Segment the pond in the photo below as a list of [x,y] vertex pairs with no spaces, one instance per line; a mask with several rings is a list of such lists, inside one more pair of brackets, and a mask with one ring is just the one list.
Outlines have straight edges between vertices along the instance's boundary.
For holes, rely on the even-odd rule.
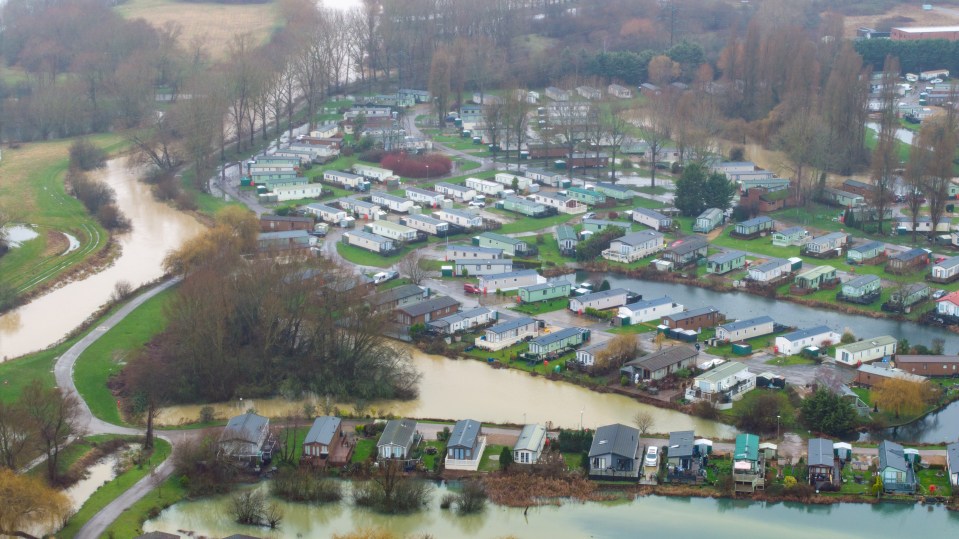
[[[220,537],[240,533],[273,539],[321,538],[367,528],[385,528],[400,537],[426,533],[438,538],[486,538],[512,536],[523,538],[618,538],[639,536],[652,537],[708,537],[712,539],[741,539],[745,537],[774,537],[778,539],[827,539],[927,537],[948,537],[959,532],[959,514],[942,509],[900,504],[845,504],[814,506],[790,503],[767,503],[705,498],[672,498],[653,496],[606,503],[566,503],[561,506],[533,507],[524,515],[523,509],[489,505],[482,514],[461,516],[438,507],[439,501],[448,490],[445,486],[437,486],[428,507],[415,515],[386,516],[353,506],[347,502],[322,506],[278,502],[285,514],[279,531],[234,524],[226,514],[230,496],[221,496],[175,504],[144,525],[144,531],[163,531],[176,534],[183,530],[206,536]],[[267,492],[266,484],[255,487]]]
[[11,248],[18,248],[24,243],[38,237],[39,233],[31,225],[12,225],[3,228],[2,232],[5,234],[6,241]]
[[[625,396],[597,392],[575,385],[532,376],[523,371],[492,368],[478,360],[456,360],[430,355],[411,349],[414,364],[422,374],[419,398],[411,401],[385,401],[370,404],[378,414],[421,419],[457,419],[470,418],[484,422],[502,423],[551,422],[554,427],[579,428],[580,422],[589,429],[616,422],[631,425],[638,410],[649,411],[654,416],[653,432],[694,429],[699,436],[733,438],[737,430],[730,426],[639,403]],[[303,402],[292,402],[280,399],[224,403],[214,406],[219,416],[228,417],[252,407],[262,414],[275,417],[301,413]],[[168,407],[163,410],[157,421],[166,425],[198,421],[201,405]]]

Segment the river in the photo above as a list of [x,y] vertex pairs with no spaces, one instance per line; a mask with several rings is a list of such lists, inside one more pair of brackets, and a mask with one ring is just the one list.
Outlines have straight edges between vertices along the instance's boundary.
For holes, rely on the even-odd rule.
[[627,288],[650,299],[667,295],[690,309],[708,306],[714,306],[732,319],[746,319],[764,315],[768,315],[781,324],[802,328],[827,325],[840,332],[849,329],[858,337],[865,338],[889,334],[897,339],[906,338],[913,344],[931,345],[933,338],[944,338],[946,353],[959,353],[959,337],[941,328],[930,327],[911,322],[849,314],[833,311],[821,310],[785,301],[780,301],[743,292],[720,292],[688,285],[632,279],[613,275],[596,274],[590,277],[601,280],[605,277],[613,287]]
[[[419,398],[411,401],[388,401],[371,403],[378,416],[389,415],[421,419],[459,419],[468,418],[491,423],[551,423],[555,427],[579,428],[581,417],[584,427],[592,428],[611,423],[633,424],[636,411],[649,411],[654,417],[653,432],[693,429],[697,435],[720,438],[732,438],[736,431],[730,426],[697,418],[678,412],[639,403],[625,396],[596,392],[573,384],[551,381],[543,377],[534,377],[523,371],[491,368],[485,363],[474,360],[453,360],[412,350],[414,364],[422,374]],[[251,407],[264,415],[278,417],[301,413],[303,403],[277,399],[224,403],[214,406],[218,415],[225,418]],[[157,419],[160,424],[173,424],[198,421],[201,405],[166,407]]]
[[132,231],[114,236],[121,250],[120,255],[109,268],[58,288],[0,317],[0,359],[5,360],[48,347],[64,337],[108,301],[117,282],[126,281],[135,288],[163,276],[162,262],[167,253],[201,232],[205,228],[195,218],[154,200],[149,186],[139,181],[135,172],[127,168],[124,157],[108,161],[106,168],[91,173],[115,189],[117,205],[132,224]]
[[[578,503],[530,508],[527,515],[520,509],[488,505],[482,514],[463,516],[438,508],[439,501],[448,490],[442,486],[435,488],[429,507],[415,515],[385,516],[352,506],[348,502],[319,506],[278,501],[285,515],[278,531],[234,524],[226,514],[229,495],[177,503],[143,525],[144,531],[163,531],[171,533],[188,530],[199,536],[223,537],[232,534],[245,534],[272,539],[321,538],[367,528],[387,529],[398,537],[426,534],[443,539],[464,537],[479,538],[505,537],[557,539],[647,537],[708,537],[712,539],[741,539],[745,537],[775,537],[779,539],[847,539],[860,538],[947,537],[959,532],[959,514],[938,507],[928,509],[906,504],[843,504],[816,506],[791,503],[768,503],[706,498],[673,498],[652,496],[607,503]],[[266,484],[256,487],[266,491]]]

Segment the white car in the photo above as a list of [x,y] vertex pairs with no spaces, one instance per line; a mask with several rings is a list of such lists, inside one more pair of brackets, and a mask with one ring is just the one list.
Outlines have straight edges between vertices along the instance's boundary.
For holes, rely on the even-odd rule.
[[485,203],[480,201],[475,201],[475,200],[468,203],[469,207],[479,208],[483,208],[485,207]]
[[583,219],[588,219],[593,218],[597,215],[593,212],[588,212],[583,215]]
[[644,466],[651,467],[657,467],[659,462],[658,447],[652,445],[647,448],[644,459]]
[[378,285],[395,278],[398,277],[398,273],[392,269],[387,271],[375,273],[372,278],[374,285]]

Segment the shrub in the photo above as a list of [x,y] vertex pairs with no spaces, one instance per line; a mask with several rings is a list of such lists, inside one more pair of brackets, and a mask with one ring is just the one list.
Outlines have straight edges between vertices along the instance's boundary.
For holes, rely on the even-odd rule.
[[271,484],[271,494],[287,501],[302,502],[327,503],[339,501],[342,497],[341,485],[337,481],[327,478],[318,477],[310,473],[304,473],[293,469],[285,468],[278,473]]
[[202,423],[210,423],[214,421],[215,417],[215,409],[211,406],[204,406],[200,409],[199,416],[199,421]]
[[447,493],[442,497],[440,504],[440,509],[450,509],[453,504],[457,501],[457,495],[453,493]]
[[70,166],[78,168],[79,170],[86,171],[104,167],[106,163],[107,153],[85,138],[81,138],[72,143],[69,149],[69,158]]
[[372,150],[365,151],[359,154],[358,158],[363,161],[373,163],[381,163],[386,154],[385,150],[379,149],[370,149]]
[[620,380],[620,384],[623,386],[628,386],[630,381],[628,376],[623,374]]
[[437,154],[415,155],[404,153],[388,153],[381,161],[382,166],[392,170],[398,175],[413,178],[437,178],[448,174],[452,167],[452,161],[448,157]]
[[487,499],[487,493],[481,482],[477,480],[471,480],[465,482],[462,490],[459,494],[456,501],[456,506],[459,513],[464,514],[470,514],[482,511],[485,507]]
[[717,419],[719,415],[719,410],[714,406],[712,402],[704,400],[695,402],[692,406],[692,414],[703,419]]

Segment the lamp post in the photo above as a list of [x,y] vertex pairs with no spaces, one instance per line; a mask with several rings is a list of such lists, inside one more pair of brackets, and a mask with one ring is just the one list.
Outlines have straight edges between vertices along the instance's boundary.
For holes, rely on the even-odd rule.
[[581,410],[580,415],[580,429],[582,432],[583,428],[583,418],[584,410]]
[[429,169],[429,165],[427,164],[425,165],[426,169],[426,180],[428,184],[430,178]]
[[781,416],[779,415],[777,415],[777,440],[779,439],[780,435],[780,420]]

